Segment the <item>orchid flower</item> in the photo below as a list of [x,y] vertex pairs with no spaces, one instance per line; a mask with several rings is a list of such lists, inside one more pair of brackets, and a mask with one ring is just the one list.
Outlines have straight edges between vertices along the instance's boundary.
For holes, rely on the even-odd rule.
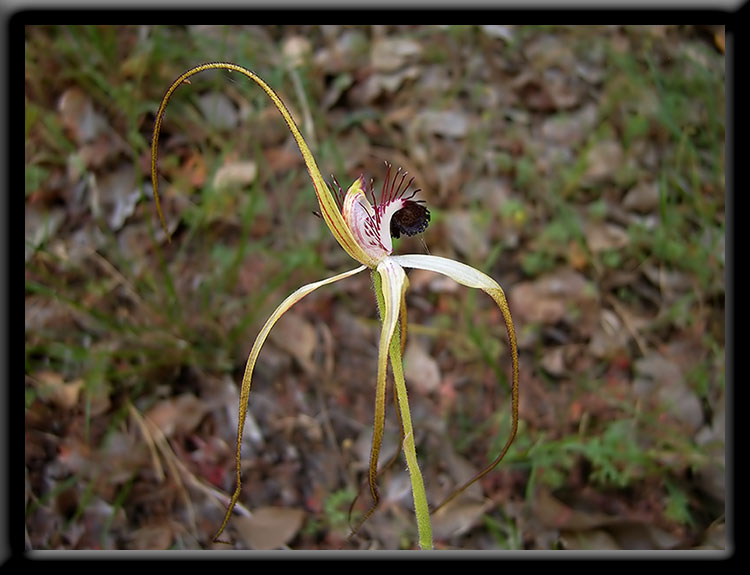
[[240,73],[257,83],[270,98],[285,120],[301,152],[315,190],[322,218],[341,247],[361,265],[353,269],[301,287],[285,299],[271,315],[260,331],[250,351],[241,385],[236,446],[236,486],[222,523],[213,540],[218,541],[228,522],[241,491],[240,450],[254,367],[262,347],[272,327],[293,305],[315,290],[370,269],[382,322],[377,367],[373,437],[369,465],[368,482],[373,502],[363,521],[373,512],[378,503],[377,468],[384,431],[387,365],[390,360],[394,380],[403,441],[402,445],[411,480],[420,548],[432,549],[430,514],[421,473],[418,465],[402,362],[403,345],[406,335],[406,318],[405,297],[408,281],[404,268],[416,268],[444,274],[460,284],[486,292],[499,307],[506,326],[512,365],[511,403],[512,419],[510,434],[499,455],[483,470],[453,492],[435,511],[493,469],[504,457],[516,434],[518,426],[518,354],[514,327],[506,297],[500,285],[487,275],[465,264],[442,257],[420,254],[394,255],[392,238],[424,232],[429,223],[430,215],[422,200],[414,199],[418,190],[409,191],[414,178],[406,181],[407,173],[398,169],[392,178],[389,164],[379,197],[375,196],[372,180],[368,190],[364,177],[357,177],[345,193],[334,179],[335,189],[329,188],[322,176],[312,154],[289,111],[277,93],[255,73],[239,65],[223,62],[213,62],[197,66],[181,74],[165,93],[156,117],[152,145],[152,178],[155,201],[161,224],[169,235],[158,197],[157,170],[158,139],[167,103],[176,89],[194,75],[206,70],[217,69]]

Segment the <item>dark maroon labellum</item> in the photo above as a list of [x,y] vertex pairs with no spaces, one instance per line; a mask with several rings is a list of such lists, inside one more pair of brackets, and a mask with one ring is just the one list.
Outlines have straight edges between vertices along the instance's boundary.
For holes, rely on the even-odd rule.
[[428,209],[416,201],[406,200],[403,208],[393,214],[390,224],[390,233],[392,238],[399,238],[402,233],[408,236],[412,236],[422,232],[428,227],[430,219],[430,213]]

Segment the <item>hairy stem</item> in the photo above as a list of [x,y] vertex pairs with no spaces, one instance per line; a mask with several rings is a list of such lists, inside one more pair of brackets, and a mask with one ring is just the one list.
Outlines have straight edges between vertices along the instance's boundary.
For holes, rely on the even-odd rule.
[[398,329],[392,341],[390,349],[391,366],[393,370],[397,397],[401,415],[403,434],[403,448],[409,470],[415,507],[415,515],[418,523],[419,541],[422,550],[433,548],[430,514],[422,475],[418,465],[405,381],[403,371],[400,339]]
[[[411,481],[417,523],[420,549],[428,550],[433,548],[430,514],[422,475],[417,461],[413,430],[402,363],[402,353],[400,329],[396,329],[389,345],[391,365],[394,376],[396,395],[401,419],[403,440],[402,445]],[[380,275],[373,272],[373,277],[378,304],[382,315],[385,305]]]

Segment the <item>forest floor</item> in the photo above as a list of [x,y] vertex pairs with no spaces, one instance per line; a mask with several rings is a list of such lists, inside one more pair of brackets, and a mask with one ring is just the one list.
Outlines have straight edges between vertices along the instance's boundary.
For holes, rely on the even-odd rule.
[[[425,233],[396,241],[396,253],[427,253],[459,259],[496,279],[508,294],[520,348],[520,430],[504,462],[433,519],[437,549],[725,549],[725,93],[724,30],[708,26],[484,26],[167,26],[34,26],[26,28],[25,345],[26,549],[413,549],[417,541],[407,467],[401,458],[377,478],[383,501],[351,541],[348,528],[370,505],[366,477],[372,431],[379,324],[370,276],[364,273],[314,291],[275,326],[256,366],[243,445],[243,492],[225,534],[231,545],[211,543],[235,484],[234,457],[240,380],[252,342],[271,311],[297,287],[355,267],[314,212],[319,209],[304,165],[284,122],[263,91],[241,75],[214,71],[195,76],[171,98],[159,142],[160,194],[173,241],[167,242],[156,215],[148,169],[154,118],[165,90],[180,73],[201,62],[229,60],[254,70],[279,92],[299,124],[325,177],[334,174],[344,189],[361,174],[382,183],[385,161],[408,170],[432,214]],[[413,270],[407,297],[409,328],[405,360],[417,451],[431,505],[492,460],[506,441],[510,423],[510,362],[504,324],[491,299],[438,275]],[[399,428],[390,389],[383,463],[398,449]]]

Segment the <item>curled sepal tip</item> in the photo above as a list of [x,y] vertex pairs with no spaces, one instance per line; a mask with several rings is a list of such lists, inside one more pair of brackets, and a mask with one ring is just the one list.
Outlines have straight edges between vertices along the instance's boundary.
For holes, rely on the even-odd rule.
[[170,85],[162,99],[155,119],[151,151],[151,177],[156,206],[161,224],[170,239],[170,235],[160,203],[158,192],[158,178],[157,163],[159,135],[168,101],[179,86],[190,83],[189,78],[203,71],[219,69],[242,74],[255,82],[269,97],[284,119],[299,148],[313,184],[320,208],[320,213],[327,225],[338,242],[349,255],[360,263],[373,267],[374,263],[371,257],[366,254],[355,240],[340,212],[337,204],[319,170],[311,152],[291,114],[277,93],[262,79],[247,68],[228,62],[211,62],[196,66],[183,73]]

